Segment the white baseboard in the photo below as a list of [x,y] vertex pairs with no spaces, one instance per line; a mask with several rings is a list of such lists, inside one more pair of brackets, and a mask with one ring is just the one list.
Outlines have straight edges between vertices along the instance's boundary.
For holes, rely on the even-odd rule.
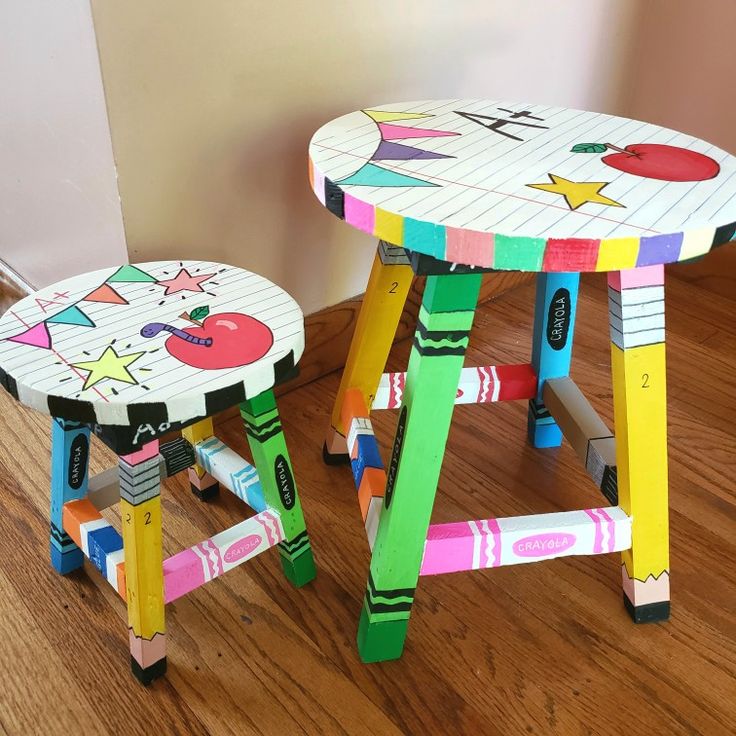
[[35,287],[27,281],[11,267],[0,258],[0,281],[4,281],[19,292],[26,295],[36,291]]

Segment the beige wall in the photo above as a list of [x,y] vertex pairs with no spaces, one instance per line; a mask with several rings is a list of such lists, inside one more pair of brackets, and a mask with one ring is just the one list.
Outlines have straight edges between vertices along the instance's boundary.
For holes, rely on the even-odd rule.
[[618,106],[623,114],[676,128],[707,140],[732,152],[736,152],[736,96],[733,91],[736,74],[736,52],[734,48],[734,34],[736,30],[736,2],[732,0],[648,0],[641,3],[632,30],[630,52],[627,56]]
[[223,260],[261,272],[292,292],[308,313],[363,291],[373,248],[370,237],[353,231],[323,210],[307,188],[306,147],[314,129],[336,115],[384,102],[454,96],[498,97],[609,110],[617,96],[634,0],[567,0],[563,2],[476,0],[283,0],[274,3],[249,0],[128,0],[124,2],[92,1],[131,260],[201,257]]
[[29,0],[15,1],[0,2],[0,258],[36,288],[79,272],[126,261],[127,256],[93,26],[88,0]]
[[[487,96],[572,105],[631,115],[685,130],[736,151],[736,102],[730,93],[736,62],[731,46],[736,10],[734,0],[646,0],[567,0],[563,2],[476,0],[372,0],[321,0],[256,3],[251,0],[130,0],[114,3],[92,0],[126,225],[128,251],[133,260],[171,256],[216,258],[259,270],[291,290],[309,312],[363,290],[372,239],[340,223],[317,204],[306,185],[306,145],[314,129],[331,117],[359,107],[410,98],[450,96]],[[79,271],[124,261],[127,253],[88,0],[0,2],[0,257],[37,287]]]

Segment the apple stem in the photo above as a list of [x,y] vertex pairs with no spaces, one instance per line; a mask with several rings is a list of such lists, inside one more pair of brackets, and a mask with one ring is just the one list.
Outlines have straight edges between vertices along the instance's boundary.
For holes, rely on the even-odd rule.
[[203,326],[202,322],[191,318],[187,312],[183,312],[183,313],[179,315],[180,318],[188,321],[201,327]]
[[629,151],[617,146],[610,143],[603,144],[608,148],[627,155],[636,157],[637,155],[636,153]]

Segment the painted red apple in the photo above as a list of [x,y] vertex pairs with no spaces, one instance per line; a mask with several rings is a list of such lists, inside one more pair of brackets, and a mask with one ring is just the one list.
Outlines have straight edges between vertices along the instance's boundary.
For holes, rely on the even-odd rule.
[[197,326],[180,329],[164,323],[148,323],[141,331],[141,335],[148,338],[153,337],[163,331],[171,334],[164,345],[170,354],[182,362],[193,367],[207,370],[238,367],[253,363],[265,355],[273,344],[273,334],[268,326],[254,317],[240,313],[226,312],[204,317],[210,311],[205,306],[192,311],[191,315],[180,315],[190,321],[195,322]]
[[674,182],[702,181],[714,178],[720,171],[719,164],[713,159],[701,153],[680,147],[663,144],[650,143],[632,144],[622,148],[609,143],[584,143],[573,146],[572,152],[581,153],[603,153],[609,149],[615,152],[601,158],[604,163],[620,171],[642,177]]

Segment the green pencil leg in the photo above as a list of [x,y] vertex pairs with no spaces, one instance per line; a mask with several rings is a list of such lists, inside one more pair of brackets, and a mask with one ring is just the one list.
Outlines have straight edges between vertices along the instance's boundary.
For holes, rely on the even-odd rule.
[[278,545],[284,571],[288,579],[298,588],[315,578],[316,569],[299,498],[273,391],[269,390],[240,404],[241,416],[245,424],[247,436],[263,491],[267,507],[272,508],[280,514],[286,539]]
[[385,498],[372,557],[366,593],[358,631],[358,650],[365,663],[399,658],[402,653],[450,424],[460,375],[472,325],[481,279],[480,274],[428,276],[409,363],[403,400],[388,471]]

